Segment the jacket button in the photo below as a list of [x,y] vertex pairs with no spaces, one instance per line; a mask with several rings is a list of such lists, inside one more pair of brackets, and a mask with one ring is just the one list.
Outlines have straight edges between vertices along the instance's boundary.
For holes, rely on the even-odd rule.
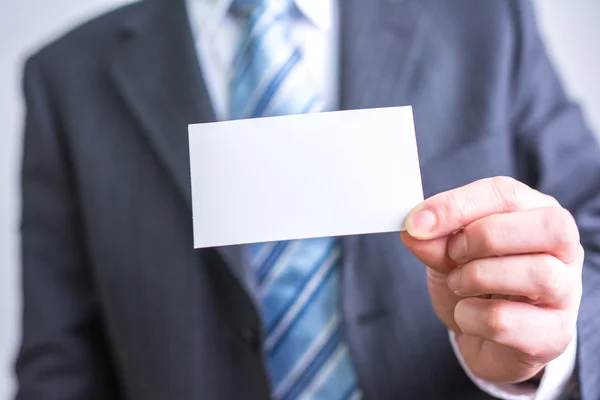
[[244,327],[242,330],[242,337],[246,343],[250,346],[250,348],[253,352],[257,353],[261,350],[261,346],[260,339],[258,332],[254,329],[249,327]]

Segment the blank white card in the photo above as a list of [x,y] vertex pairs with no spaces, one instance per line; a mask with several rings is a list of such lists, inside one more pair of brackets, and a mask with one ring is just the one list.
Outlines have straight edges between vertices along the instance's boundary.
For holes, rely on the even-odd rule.
[[195,248],[317,237],[323,237],[398,231],[403,229],[404,220],[409,211],[423,200],[423,195],[411,106],[374,109],[331,112],[189,125],[189,134],[194,244]]

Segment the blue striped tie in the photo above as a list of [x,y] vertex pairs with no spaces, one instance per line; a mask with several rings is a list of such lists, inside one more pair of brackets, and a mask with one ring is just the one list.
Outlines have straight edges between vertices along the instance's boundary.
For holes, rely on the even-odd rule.
[[[357,399],[361,397],[347,348],[343,340],[342,323],[340,312],[340,250],[336,239],[332,238],[311,239],[264,243],[250,245],[251,262],[256,276],[266,332],[265,348],[274,399],[325,399],[330,400]],[[247,17],[246,33],[232,66],[231,85],[231,119],[306,113],[323,110],[322,98],[315,90],[304,66],[302,52],[291,42],[289,29],[291,21],[286,1],[235,0],[232,7]]]

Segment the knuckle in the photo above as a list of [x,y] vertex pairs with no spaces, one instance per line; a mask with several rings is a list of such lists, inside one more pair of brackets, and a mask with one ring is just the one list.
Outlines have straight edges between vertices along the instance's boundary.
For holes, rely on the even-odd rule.
[[491,178],[491,185],[496,194],[499,201],[503,212],[513,212],[519,208],[519,194],[521,190],[522,183],[513,178],[506,176],[499,176]]
[[563,265],[553,257],[548,255],[538,256],[538,262],[533,264],[533,269],[534,281],[543,298],[562,296],[563,288],[565,285],[567,277],[562,273]]
[[547,352],[546,346],[544,340],[537,340],[518,350],[522,353],[522,363],[529,363],[533,360],[542,359],[544,354]]
[[439,204],[441,204],[439,211],[440,215],[440,219],[445,220],[457,221],[462,224],[468,220],[474,208],[467,196],[462,196],[454,191],[443,193],[443,201]]
[[454,197],[451,192],[441,192],[436,197],[435,208],[435,212],[440,220],[446,220],[451,215],[451,211],[454,201]]
[[490,332],[492,336],[498,336],[510,331],[510,316],[506,309],[501,302],[493,302],[489,309],[487,324]]
[[557,339],[556,343],[554,347],[554,350],[556,354],[562,354],[567,348],[571,342],[572,340],[573,334],[567,333],[571,331],[567,331]]
[[543,231],[548,233],[552,242],[549,244],[556,249],[562,249],[568,258],[578,258],[582,256],[580,241],[580,236],[578,228],[574,218],[567,209],[554,207],[546,209],[541,223]]
[[484,252],[487,253],[493,252],[497,245],[500,229],[497,224],[494,220],[494,218],[488,218],[480,223],[479,226],[478,239],[479,237],[479,245]]
[[487,285],[487,280],[485,274],[484,267],[479,263],[471,263],[463,267],[464,268],[462,276],[464,286],[473,289],[484,289]]
[[570,322],[571,318],[569,318],[563,313],[555,313],[557,320],[558,327],[555,329],[556,335],[553,339],[548,341],[551,347],[551,351],[555,354],[562,354],[567,348],[571,342],[574,336],[575,332],[575,328],[576,322]]
[[543,328],[537,329],[537,334],[535,340],[528,340],[526,344],[518,348],[521,360],[525,362],[546,362],[555,358],[564,352],[571,343],[575,333],[575,324],[566,313],[552,311],[543,322]]
[[554,197],[553,196],[542,193],[536,190],[536,192],[540,194],[548,205],[554,207],[560,208],[562,207],[559,201]]
[[579,232],[573,216],[568,210],[564,208],[553,207],[546,210],[548,211],[544,213],[543,223],[543,227],[548,231],[556,233],[561,240],[572,243],[579,242]]

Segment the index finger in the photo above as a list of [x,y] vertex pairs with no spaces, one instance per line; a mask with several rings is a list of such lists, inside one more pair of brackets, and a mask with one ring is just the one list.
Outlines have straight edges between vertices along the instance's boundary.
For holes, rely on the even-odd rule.
[[414,238],[422,240],[430,240],[448,235],[477,220],[493,214],[506,213],[540,207],[560,206],[556,200],[550,196],[545,195],[510,177],[495,177],[480,180],[456,189],[438,194],[426,200],[410,212],[405,223],[408,234]]

